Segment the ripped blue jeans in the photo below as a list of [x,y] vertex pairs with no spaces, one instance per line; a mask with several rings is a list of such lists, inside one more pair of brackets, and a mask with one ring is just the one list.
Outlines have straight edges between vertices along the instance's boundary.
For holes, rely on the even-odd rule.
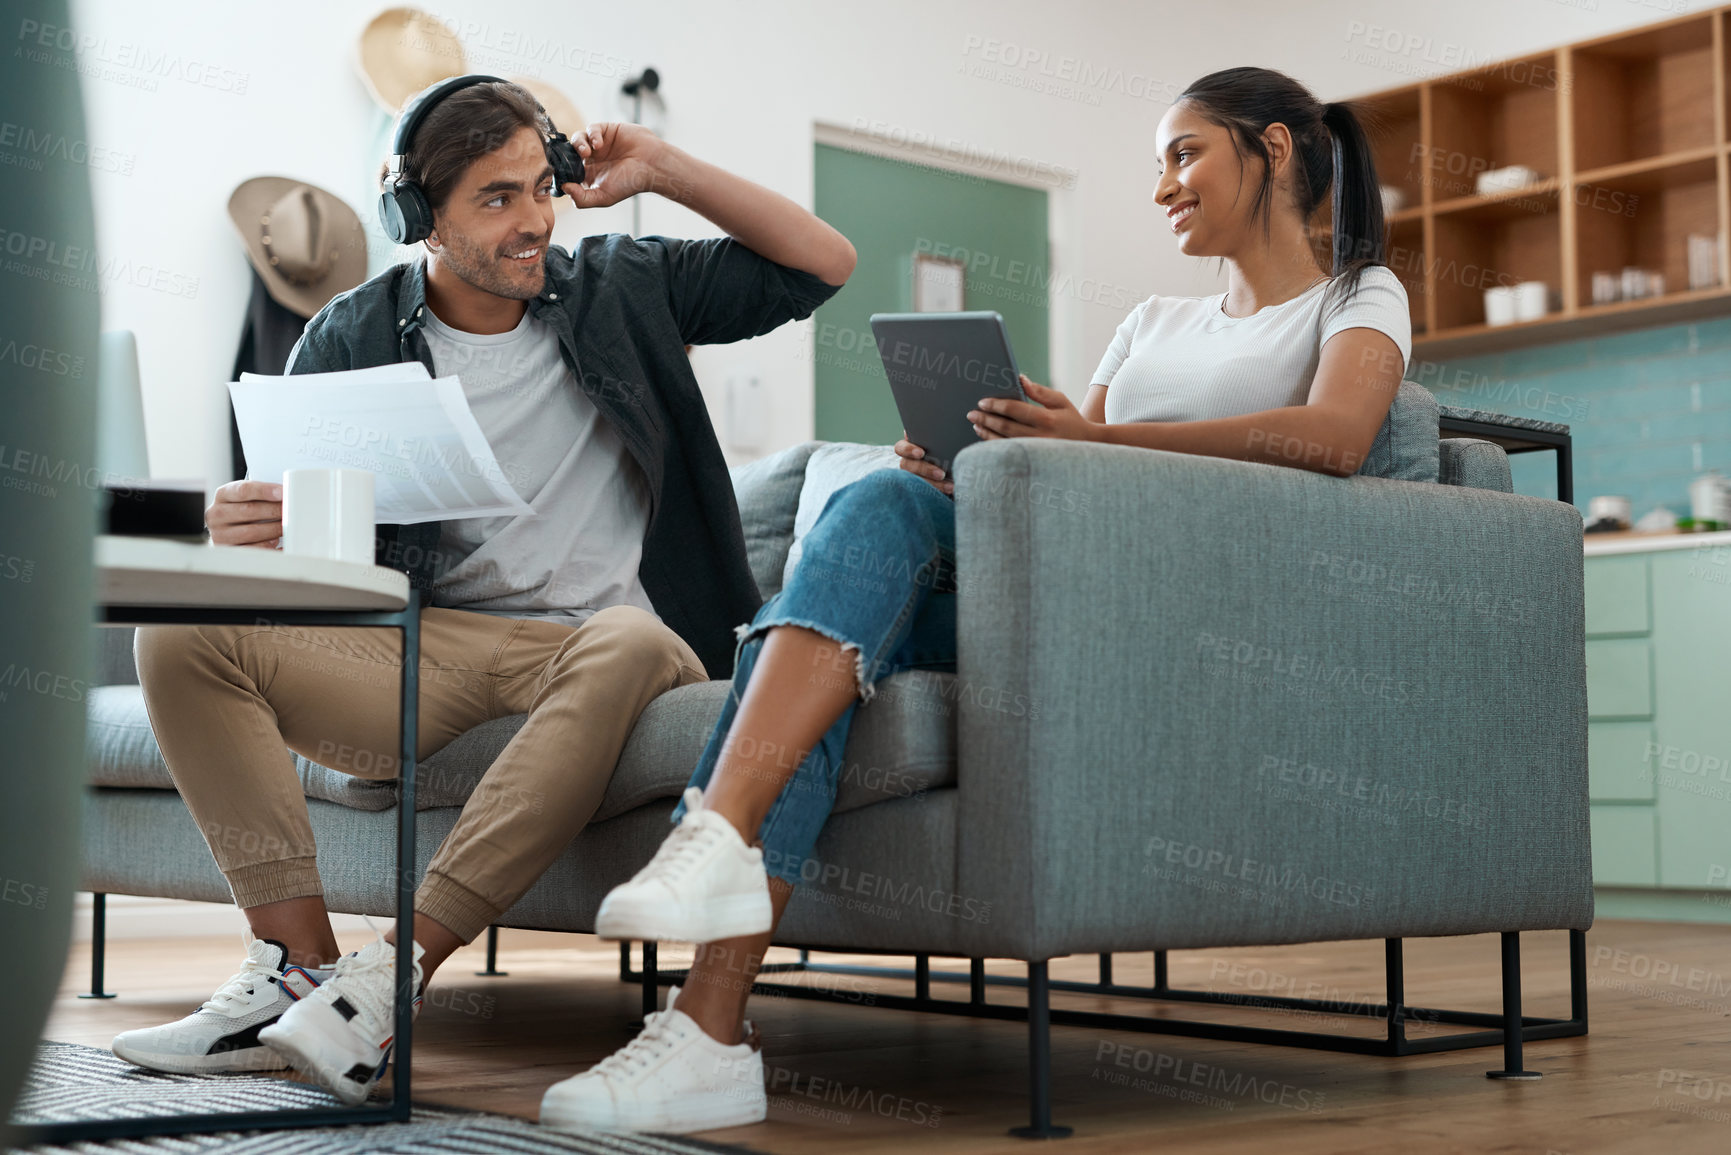
[[[838,643],[816,676],[856,679],[861,692],[811,750],[786,752],[786,760],[801,759],[759,829],[767,873],[795,885],[835,802],[845,765],[843,756],[855,709],[872,698],[876,682],[906,668],[954,672],[956,656],[955,519],[953,502],[928,482],[900,468],[883,468],[834,492],[802,544],[802,555],[790,579],[739,632],[731,692],[689,783],[704,789],[714,771],[768,629],[797,624]],[[685,811],[682,803],[672,817],[676,823]]]

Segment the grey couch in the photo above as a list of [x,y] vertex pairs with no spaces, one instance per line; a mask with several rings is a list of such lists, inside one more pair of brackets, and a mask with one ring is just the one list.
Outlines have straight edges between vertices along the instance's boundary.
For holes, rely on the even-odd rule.
[[[1591,918],[1580,516],[1570,505],[1512,495],[1504,452],[1484,441],[1438,440],[1434,399],[1405,384],[1361,476],[1339,479],[1292,469],[1116,447],[1014,440],[972,446],[957,462],[959,672],[899,674],[860,710],[848,747],[839,804],[777,937],[789,946],[920,955],[919,1006],[926,1006],[927,955],[1028,961],[1035,1131],[1050,1124],[1045,1100],[1046,960],[1068,954],[1172,949],[1499,932],[1570,928],[1578,950]],[[230,893],[158,757],[131,670],[127,631],[101,630],[107,684],[93,692],[84,878],[88,890],[226,902]],[[597,817],[501,925],[588,932],[602,896],[651,855],[727,692],[719,680],[666,693],[640,719]],[[394,785],[354,779],[300,760],[331,909],[382,915],[393,910]],[[890,460],[885,449],[806,443],[733,472],[753,567],[765,597],[779,589],[791,546],[833,488]],[[480,725],[421,764],[418,824],[421,866],[453,824],[458,807],[522,718]],[[1547,1037],[1543,1025],[1509,1030],[1476,1041]],[[1491,1027],[1487,1015],[1448,1020]]]

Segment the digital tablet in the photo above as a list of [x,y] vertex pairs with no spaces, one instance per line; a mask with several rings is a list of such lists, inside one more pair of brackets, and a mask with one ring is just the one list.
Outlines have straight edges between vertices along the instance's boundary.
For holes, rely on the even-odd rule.
[[950,474],[956,454],[981,440],[965,415],[984,397],[997,396],[1027,401],[1002,315],[992,311],[950,313],[874,314],[869,321],[908,440],[924,449],[926,458]]

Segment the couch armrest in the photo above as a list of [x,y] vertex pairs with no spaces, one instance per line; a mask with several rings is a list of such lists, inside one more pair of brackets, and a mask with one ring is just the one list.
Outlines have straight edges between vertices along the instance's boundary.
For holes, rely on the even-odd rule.
[[960,806],[958,892],[993,907],[975,950],[1037,960],[1066,953],[1589,926],[1592,922],[1580,514],[1559,502],[1424,483],[1326,476],[1285,468],[1129,448],[1015,439],[972,446],[957,458]]

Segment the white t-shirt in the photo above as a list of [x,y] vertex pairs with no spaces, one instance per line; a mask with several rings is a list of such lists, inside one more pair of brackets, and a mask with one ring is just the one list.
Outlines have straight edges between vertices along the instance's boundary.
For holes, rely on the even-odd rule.
[[432,604],[511,617],[551,619],[575,625],[602,608],[624,603],[655,612],[638,576],[651,503],[646,479],[609,422],[602,418],[562,359],[556,333],[526,310],[522,321],[508,333],[482,335],[455,330],[433,316],[429,307],[425,333],[438,376],[458,375],[470,406],[507,480],[537,514],[452,520],[442,523]]
[[1365,268],[1357,292],[1344,302],[1330,280],[1322,280],[1293,299],[1238,319],[1223,312],[1226,293],[1202,298],[1153,296],[1136,307],[1121,324],[1090,383],[1108,386],[1104,415],[1108,424],[1141,421],[1191,421],[1235,416],[1306,403],[1324,342],[1337,333],[1350,328],[1368,328],[1384,333],[1398,346],[1404,364],[1411,354],[1411,325],[1407,295],[1399,279],[1383,265]]

